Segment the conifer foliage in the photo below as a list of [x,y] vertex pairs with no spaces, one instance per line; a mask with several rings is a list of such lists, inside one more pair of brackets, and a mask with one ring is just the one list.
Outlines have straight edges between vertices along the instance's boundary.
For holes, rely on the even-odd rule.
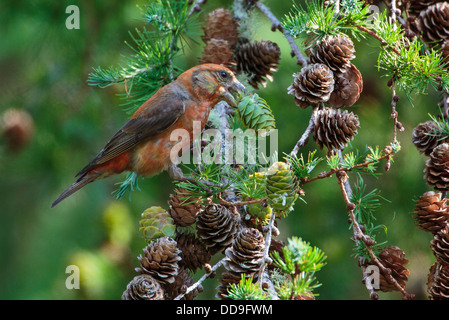
[[[142,8],[145,26],[133,32],[132,53],[120,67],[95,68],[89,79],[90,84],[102,87],[118,84],[125,85],[124,106],[132,111],[163,85],[175,79],[183,70],[176,63],[187,54],[187,46],[196,46],[200,54],[196,61],[221,64],[230,68],[247,87],[249,93],[239,99],[237,111],[222,103],[209,120],[210,127],[219,129],[264,130],[267,137],[276,128],[275,115],[268,104],[270,97],[263,97],[256,91],[278,81],[276,72],[282,63],[280,45],[266,39],[252,39],[250,18],[255,14],[271,23],[273,32],[281,32],[298,66],[288,87],[279,90],[291,98],[291,105],[284,108],[301,108],[311,119],[291,151],[280,150],[280,159],[256,163],[218,162],[186,165],[191,179],[175,182],[173,192],[167,199],[166,208],[150,207],[142,213],[141,231],[147,243],[135,276],[123,294],[122,299],[193,299],[200,295],[204,279],[217,275],[217,297],[221,299],[316,299],[320,269],[326,266],[326,248],[316,248],[296,235],[283,242],[278,237],[284,230],[276,228],[279,221],[301,213],[294,210],[296,201],[307,203],[307,184],[325,179],[333,180],[344,201],[334,207],[342,212],[340,219],[349,219],[352,233],[347,235],[354,241],[354,255],[363,274],[360,280],[367,286],[369,298],[379,299],[379,291],[398,291],[405,300],[414,297],[407,289],[408,275],[406,253],[398,246],[377,240],[386,226],[377,225],[375,216],[384,199],[377,189],[368,191],[363,176],[378,176],[391,169],[401,145],[396,132],[403,130],[396,107],[399,102],[398,90],[413,100],[413,95],[426,93],[432,86],[442,95],[441,113],[430,120],[424,119],[409,136],[418,151],[425,156],[423,184],[434,190],[420,196],[414,213],[418,228],[432,233],[431,249],[437,260],[429,270],[428,291],[430,299],[447,299],[449,295],[449,231],[446,193],[449,189],[449,126],[447,122],[449,79],[443,50],[449,38],[449,2],[433,1],[429,7],[424,1],[386,1],[379,15],[374,17],[368,0],[306,1],[304,6],[292,5],[291,11],[280,20],[268,9],[269,1],[233,0],[227,8],[216,8],[200,16],[205,0],[153,0]],[[363,76],[358,69],[357,44],[374,38],[378,45],[378,67],[391,91],[391,117],[393,121],[390,143],[383,147],[376,145],[357,150],[357,134],[364,128],[357,115],[357,102],[363,90]],[[116,193],[119,198],[137,186],[137,175],[130,174]],[[367,272],[372,266],[378,270],[378,286],[368,286],[369,279]],[[301,150],[309,142],[316,151],[306,154]]]

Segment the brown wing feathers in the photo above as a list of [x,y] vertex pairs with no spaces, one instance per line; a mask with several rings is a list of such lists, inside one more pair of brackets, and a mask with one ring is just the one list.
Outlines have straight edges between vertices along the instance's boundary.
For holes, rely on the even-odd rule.
[[181,106],[168,108],[170,110],[164,110],[164,117],[159,114],[154,114],[148,118],[133,118],[129,120],[125,124],[109,141],[96,157],[79,172],[75,177],[81,177],[85,174],[99,165],[104,163],[129,150],[145,140],[161,132],[171,126],[177,120],[184,110],[183,103]]

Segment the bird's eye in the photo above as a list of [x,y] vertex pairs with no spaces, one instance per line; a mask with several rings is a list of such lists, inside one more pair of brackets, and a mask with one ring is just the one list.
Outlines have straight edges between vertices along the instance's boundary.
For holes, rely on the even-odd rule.
[[222,78],[226,78],[228,75],[228,73],[224,71],[222,71],[221,70],[220,75]]

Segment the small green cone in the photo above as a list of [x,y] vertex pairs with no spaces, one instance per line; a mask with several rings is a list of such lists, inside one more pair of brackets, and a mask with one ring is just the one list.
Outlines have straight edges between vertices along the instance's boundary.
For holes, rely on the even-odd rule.
[[175,232],[175,228],[174,221],[166,210],[161,207],[157,206],[152,206],[144,211],[142,214],[142,218],[140,221],[140,227],[139,231],[143,234],[146,241],[148,243],[155,239],[167,236],[170,237],[174,236]]
[[[264,207],[261,203],[251,204],[245,205],[245,211],[251,216],[251,220],[256,224],[260,224],[264,225],[268,224],[272,212],[272,208],[268,205]],[[250,179],[255,179],[257,186],[263,187],[265,184],[265,173],[261,172],[255,172],[255,174],[249,176]],[[245,201],[249,200],[249,197],[244,196],[243,199]]]
[[296,177],[286,162],[277,162],[272,164],[267,172],[266,185],[265,189],[268,203],[273,209],[278,217],[285,216],[291,209],[298,196],[297,191],[298,185]]
[[275,119],[270,108],[264,99],[261,98],[256,94],[244,96],[238,105],[238,111],[244,125],[251,129],[258,130],[265,129],[263,130],[269,131],[275,128]]
[[271,216],[272,210],[271,206],[267,205],[268,206],[264,207],[259,203],[255,203],[257,204],[250,204],[245,206],[246,210],[246,211],[251,217],[251,218],[257,226],[259,224],[264,225],[268,224]]

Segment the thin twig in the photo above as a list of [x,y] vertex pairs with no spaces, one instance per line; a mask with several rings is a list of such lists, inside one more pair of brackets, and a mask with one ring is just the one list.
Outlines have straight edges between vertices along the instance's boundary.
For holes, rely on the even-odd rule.
[[[345,189],[348,197],[351,198],[352,196],[352,189],[349,182],[349,179],[345,179],[344,184]],[[340,164],[343,165],[344,163],[344,158],[341,150],[338,150],[339,160],[340,158]],[[345,173],[346,175],[346,170]],[[377,161],[379,161],[378,159]]]
[[227,257],[224,257],[211,268],[209,272],[204,274],[199,280],[192,285],[188,287],[186,291],[185,292],[180,294],[172,300],[178,300],[182,299],[185,295],[189,294],[190,292],[194,290],[206,279],[212,275],[214,275],[216,270],[223,265]]
[[231,202],[226,200],[222,198],[221,194],[220,192],[217,196],[217,197],[221,204],[225,205],[226,206],[242,206],[252,204],[257,204],[267,200],[265,199],[267,198],[260,199],[256,199],[244,201],[233,201]]
[[[391,4],[387,1],[383,1],[390,12],[390,15],[393,22],[398,21],[404,28],[405,29],[407,28],[408,10],[407,8],[406,13],[407,19],[404,19],[401,15],[401,11],[398,7],[398,4],[396,0],[392,0],[391,3]],[[396,26],[393,27],[396,28]]]
[[187,19],[196,11],[200,11],[201,9],[200,5],[204,4],[208,0],[194,0],[192,4],[192,6],[191,10],[188,15]]
[[389,151],[387,152],[382,156],[375,160],[369,161],[362,163],[357,164],[351,167],[341,167],[333,169],[329,171],[320,173],[319,175],[313,178],[309,179],[305,179],[301,181],[300,185],[302,186],[313,181],[330,177],[335,174],[341,172],[349,172],[355,169],[366,167],[367,167],[384,159],[389,159],[394,152],[393,148],[388,148],[388,147],[384,149],[389,149]]
[[299,151],[300,148],[304,146],[307,142],[310,135],[313,129],[314,125],[314,121],[316,116],[317,110],[317,108],[315,108],[312,113],[309,122],[308,126],[296,144],[294,148],[291,152],[290,155],[294,157],[295,156],[296,156]]
[[340,1],[338,0],[334,0],[333,2],[335,9],[335,13],[334,15],[338,16],[340,12]]
[[[337,176],[338,181],[346,206],[348,212],[353,225],[354,238],[356,242],[360,240],[362,240],[364,234],[358,222],[355,217],[354,212],[355,204],[353,204],[350,200],[350,196],[348,191],[345,185],[348,181],[349,177],[348,176],[345,172],[340,172]],[[368,241],[368,238],[364,239]]]
[[[367,33],[368,34],[376,39],[380,42],[382,46],[388,46],[388,43],[383,40],[376,32],[367,28],[363,26],[357,25],[356,27],[360,30]],[[389,46],[389,47],[392,51],[398,55],[400,55],[400,53],[398,49],[392,46]]]
[[384,277],[400,291],[405,299],[413,298],[413,295],[409,294],[405,290],[394,278],[391,274],[391,270],[385,267],[379,259],[375,255],[371,248],[376,242],[368,235],[364,234],[358,222],[355,217],[354,212],[355,205],[350,200],[350,196],[348,195],[348,191],[345,185],[348,183],[348,175],[344,172],[340,172],[337,176],[339,185],[353,226],[354,239],[357,243],[357,241],[362,241],[366,244],[366,249],[370,257],[371,263],[375,264],[379,269]]
[[442,99],[439,105],[442,109],[442,113],[441,115],[443,119],[447,119],[448,118],[449,110],[449,97],[448,93],[444,91],[442,94]]
[[397,102],[399,101],[399,97],[396,93],[395,86],[395,82],[394,77],[392,80],[391,78],[392,97],[391,106],[392,110],[391,117],[392,117],[394,121],[393,142],[393,143],[397,143],[397,130],[403,131],[404,129],[402,125],[398,120],[398,113],[396,109]]
[[265,284],[263,286],[265,290],[268,294],[271,300],[279,300],[279,298],[276,290],[272,280],[271,279],[267,271],[266,270],[263,274],[263,280],[261,283]]
[[396,0],[391,0],[391,18],[394,23],[397,19],[396,9],[397,10],[396,4]]
[[265,240],[265,245],[264,252],[261,265],[259,272],[259,276],[258,281],[261,285],[263,282],[263,275],[265,270],[266,264],[271,263],[271,259],[269,256],[269,249],[271,245],[272,230],[273,228],[276,215],[275,213],[272,213],[268,226],[268,229],[267,234]]
[[[277,29],[284,33],[284,29],[282,27],[281,23],[271,11],[271,10],[260,1],[256,1],[255,5],[259,10],[262,13],[272,22],[272,29],[275,30]],[[292,36],[287,36],[288,35],[285,36],[293,52],[297,59],[298,64],[303,66],[304,67],[308,65],[307,60],[304,56],[295,42]]]

